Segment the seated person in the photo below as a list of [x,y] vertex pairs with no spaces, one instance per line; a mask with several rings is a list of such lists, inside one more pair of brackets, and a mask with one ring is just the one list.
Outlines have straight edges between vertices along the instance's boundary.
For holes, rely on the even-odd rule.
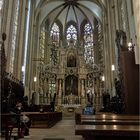
[[[22,130],[21,131],[25,133],[22,135],[27,136],[29,135],[29,129],[31,125],[31,121],[28,116],[27,117],[24,113],[22,117],[21,115],[19,119],[17,118],[18,119],[13,121],[18,123],[19,120],[20,122],[20,126]],[[21,112],[23,109],[23,107],[21,102],[17,102],[16,107],[9,112],[12,113],[21,114]]]
[[21,120],[21,125],[24,129],[25,131],[24,132],[24,136],[28,136],[29,134],[29,129],[31,125],[31,121],[28,116],[27,117],[24,113],[22,117],[21,115],[20,122]]
[[93,104],[88,102],[86,106],[83,111],[83,114],[86,115],[94,115],[95,113],[95,111],[92,105]]

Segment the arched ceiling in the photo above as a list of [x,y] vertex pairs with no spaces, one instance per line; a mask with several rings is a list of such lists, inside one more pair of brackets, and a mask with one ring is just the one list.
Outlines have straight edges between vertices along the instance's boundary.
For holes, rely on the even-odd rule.
[[[91,24],[92,25],[93,25],[93,21],[95,17],[96,18],[100,21],[102,22],[102,10],[101,6],[99,2],[99,0],[36,0],[36,7],[39,7],[36,9],[36,13],[39,14],[40,22],[41,25],[46,19],[50,19],[49,20],[51,26],[56,20],[59,20],[62,24],[64,27],[68,22],[72,21],[76,23],[80,28],[80,26],[84,19],[85,20],[89,21]],[[103,1],[105,0],[101,0]]]

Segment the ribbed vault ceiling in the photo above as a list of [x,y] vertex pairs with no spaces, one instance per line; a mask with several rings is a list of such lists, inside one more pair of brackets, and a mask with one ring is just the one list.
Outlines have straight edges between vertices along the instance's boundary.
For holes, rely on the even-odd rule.
[[[93,21],[95,17],[96,18],[100,21],[102,21],[102,9],[97,3],[93,2],[90,0],[46,0],[42,1],[42,4],[40,4],[40,7],[38,11],[40,19],[40,24],[41,24],[47,20],[48,18],[49,20],[50,25],[52,25],[55,21],[59,20],[65,28],[65,25],[71,21],[74,22],[80,27],[81,23],[85,20],[89,21],[91,24],[92,25],[93,25]],[[39,4],[39,1],[36,2]]]

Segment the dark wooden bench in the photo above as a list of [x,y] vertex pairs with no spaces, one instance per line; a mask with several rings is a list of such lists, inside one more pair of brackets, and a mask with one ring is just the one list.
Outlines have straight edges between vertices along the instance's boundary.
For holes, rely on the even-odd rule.
[[31,120],[32,124],[31,127],[34,128],[49,128],[55,125],[58,121],[62,120],[62,112],[41,112],[43,113],[37,112],[22,112],[22,114],[24,114],[28,116]]
[[101,140],[105,139],[110,140],[138,140],[139,138],[140,129],[139,131],[139,125],[76,125],[75,128],[75,135],[81,135],[83,136],[85,140]]
[[78,119],[78,123],[75,128],[75,134],[78,135],[82,135],[85,139],[86,140],[92,140],[96,139],[101,140],[105,139],[112,140],[122,140],[126,139],[127,140],[132,139],[130,140],[135,140],[139,138],[139,116],[129,115],[125,115],[107,114],[99,114],[95,115],[82,115],[78,116],[77,114]]
[[81,115],[80,118],[80,124],[84,124],[95,125],[103,125],[101,124],[106,125],[139,125],[140,121],[139,120],[139,116],[121,115],[112,114],[114,115],[109,114],[111,115],[99,114],[101,115]]

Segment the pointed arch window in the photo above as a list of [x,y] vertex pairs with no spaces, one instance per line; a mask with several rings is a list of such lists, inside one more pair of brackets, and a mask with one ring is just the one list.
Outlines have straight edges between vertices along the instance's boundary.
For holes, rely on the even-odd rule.
[[15,0],[13,14],[13,19],[12,26],[11,30],[12,28],[11,42],[11,48],[10,61],[9,70],[12,74],[14,69],[15,54],[16,45],[17,37],[17,33],[18,23],[19,9],[19,0]]
[[[68,42],[71,43],[75,44],[77,40],[77,31],[75,27],[76,26],[71,25],[67,28],[66,37]],[[72,41],[74,42],[71,42]],[[68,45],[69,45],[69,44],[68,43]]]
[[[0,0],[0,27],[1,27],[2,21],[2,14],[3,4],[3,0]],[[1,30],[0,28],[0,33],[1,31]]]
[[50,36],[53,44],[56,44],[54,45],[59,46],[60,36],[60,31],[59,26],[55,23],[54,23],[51,29]]
[[3,5],[3,0],[0,0],[0,11],[2,9]]
[[94,56],[93,41],[93,33],[91,25],[88,23],[86,25],[85,23],[84,30],[84,46],[85,52],[84,53],[84,57],[86,61],[86,63],[93,64],[94,62]]

